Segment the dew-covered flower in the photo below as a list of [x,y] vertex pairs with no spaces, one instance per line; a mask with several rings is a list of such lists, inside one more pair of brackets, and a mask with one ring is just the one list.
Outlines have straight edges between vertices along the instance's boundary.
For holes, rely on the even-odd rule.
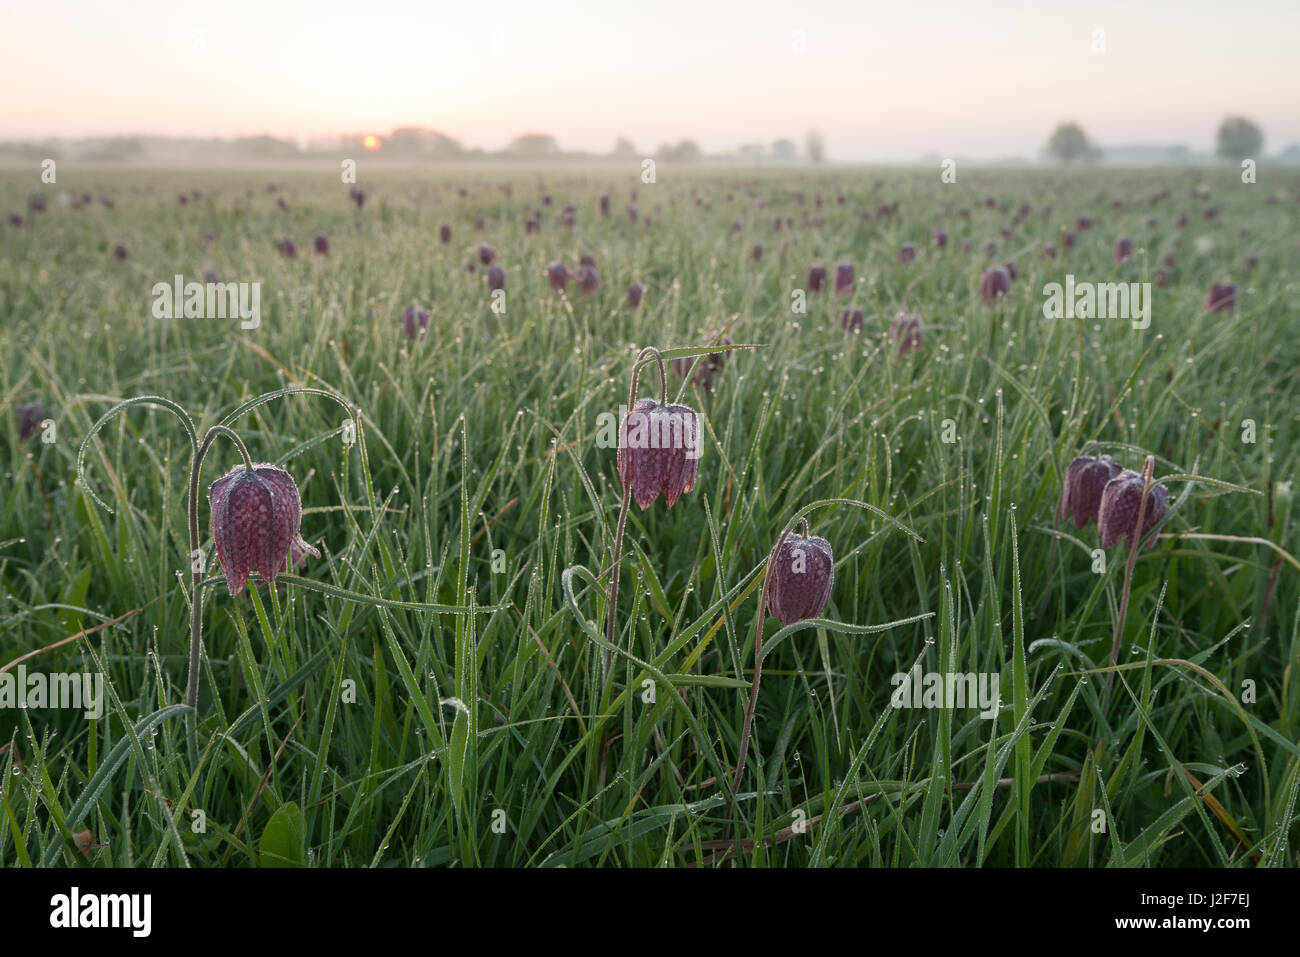
[[1010,289],[1011,278],[1009,273],[1005,268],[997,267],[986,270],[981,276],[980,287],[982,300],[987,305],[993,305],[998,298],[1006,296]]
[[1096,520],[1103,491],[1108,483],[1122,472],[1122,468],[1108,456],[1077,456],[1068,466],[1057,509],[1058,517],[1070,517],[1078,528],[1082,529],[1091,521]]
[[[1101,546],[1108,549],[1122,539],[1126,540],[1131,550],[1136,547],[1138,514],[1141,504],[1144,482],[1142,475],[1135,471],[1125,470],[1108,482],[1102,493],[1097,515]],[[1156,483],[1151,486],[1147,500],[1141,535],[1145,537],[1165,514],[1168,507],[1168,492],[1164,484]],[[1148,548],[1155,542],[1153,536],[1144,542]]]
[[899,354],[904,355],[921,349],[924,339],[924,327],[919,317],[901,312],[891,323],[889,330],[890,338],[899,343]]
[[1207,312],[1229,312],[1234,310],[1237,288],[1232,282],[1213,284],[1207,294],[1204,307]]
[[426,334],[430,318],[429,312],[412,303],[403,310],[403,329],[407,340],[414,340],[418,336],[422,337]]
[[244,588],[253,570],[270,582],[284,571],[287,563],[300,564],[308,554],[319,557],[319,552],[300,535],[301,501],[298,487],[287,471],[269,464],[257,464],[251,471],[241,464],[211,484],[208,495],[212,517],[213,538],[231,596],[239,594]]
[[663,404],[644,398],[638,400],[621,424],[617,460],[620,479],[642,509],[648,508],[662,492],[667,506],[672,507],[681,495],[691,491],[695,484],[702,446],[697,413],[685,405]]
[[834,562],[831,546],[826,539],[814,536],[807,537],[791,532],[781,541],[769,560],[767,611],[787,626],[801,620],[819,617],[828,603],[834,582]]

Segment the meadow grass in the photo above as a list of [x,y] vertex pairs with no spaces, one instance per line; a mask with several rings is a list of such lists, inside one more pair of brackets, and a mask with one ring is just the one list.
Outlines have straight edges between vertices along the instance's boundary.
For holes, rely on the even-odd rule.
[[[1300,571],[1293,501],[1300,389],[1296,276],[1298,177],[1265,169],[1253,186],[1230,167],[1190,171],[965,171],[949,186],[933,170],[660,171],[653,185],[624,170],[382,171],[362,176],[366,205],[354,207],[336,171],[60,170],[58,186],[40,187],[35,171],[0,172],[0,208],[28,215],[22,228],[0,225],[0,462],[0,666],[33,651],[28,670],[104,673],[110,702],[99,720],[71,710],[0,710],[0,863],[7,865],[449,865],[1294,866],[1300,767]],[[112,419],[87,449],[87,477],[113,513],[97,508],[75,482],[78,447],[99,416],[122,398],[163,394],[207,428],[258,395],[295,386],[336,391],[359,410],[359,443],[344,444],[345,410],[318,395],[283,395],[233,423],[255,459],[284,465],[303,490],[303,535],[324,554],[273,588],[207,588],[196,753],[183,707],[189,630],[188,439],[169,412],[137,406]],[[629,510],[613,671],[603,679],[605,604],[620,491],[612,449],[597,445],[598,416],[625,403],[633,359],[643,346],[701,351],[725,334],[738,344],[706,392],[669,372],[670,395],[700,411],[706,440],[696,488],[673,506]],[[1065,467],[1089,439],[1130,469],[1154,454],[1157,474],[1207,477],[1167,483],[1176,506],[1156,547],[1137,556],[1112,695],[1101,710],[1128,546],[1093,571],[1096,530],[1053,521]],[[725,823],[753,664],[755,623],[766,555],[798,511],[834,546],[836,582],[822,622],[785,630],[766,620],[763,679],[746,769]],[[1151,281],[1165,251],[1178,256],[1171,284],[1153,290],[1152,322],[1044,319],[1042,286],[1049,281]],[[152,285],[210,269],[224,281],[262,281],[261,327],[244,331],[235,320],[151,318]],[[892,677],[921,670],[999,675],[1001,710],[891,707]],[[811,263],[856,265],[853,295],[811,295],[806,315],[790,311]],[[550,291],[545,266],[593,254],[603,283],[593,296]],[[980,272],[1013,257],[1021,272],[1004,304],[980,302]],[[39,398],[58,428],[54,442],[20,438],[13,410]],[[900,309],[923,318],[925,347],[902,357],[885,329]],[[494,313],[476,246],[495,247],[507,276],[505,313]],[[1095,224],[1057,261],[1039,251],[1085,212]],[[1205,290],[1226,278],[1239,286],[1235,312],[1205,313]],[[400,312],[415,301],[433,314],[425,340],[403,338]],[[199,481],[202,490],[239,460],[219,439]],[[839,311],[855,304],[868,316],[862,336],[844,334]],[[1116,266],[1111,248],[1123,232],[1136,238],[1137,258]],[[57,201],[60,190],[113,199],[78,210]],[[998,235],[1023,201],[1033,206],[1007,243]],[[48,212],[25,214],[27,193],[44,190]],[[212,552],[206,493],[199,507],[203,548]],[[641,309],[624,302],[631,281],[648,287]],[[431,613],[414,603],[472,608],[471,614]],[[86,829],[99,846],[80,854],[73,837]],[[282,236],[296,239],[297,259],[277,254]],[[917,262],[898,262],[904,241],[919,245]],[[579,210],[572,230],[558,222],[566,202]],[[315,233],[329,237],[330,256],[312,254]]]

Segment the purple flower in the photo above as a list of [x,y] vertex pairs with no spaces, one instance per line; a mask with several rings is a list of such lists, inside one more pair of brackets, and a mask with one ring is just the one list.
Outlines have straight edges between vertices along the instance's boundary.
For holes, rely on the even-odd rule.
[[1122,472],[1122,468],[1109,457],[1104,455],[1096,457],[1081,456],[1074,459],[1068,466],[1057,509],[1058,518],[1069,516],[1080,530],[1096,519],[1103,491],[1107,484]]
[[16,228],[21,228],[24,223],[24,219],[22,215],[18,213],[11,213],[8,218],[8,221],[11,227]]
[[1131,236],[1123,235],[1116,239],[1114,251],[1114,259],[1116,263],[1124,263],[1133,257],[1134,249],[1134,242]]
[[[1143,476],[1134,471],[1125,470],[1107,483],[1102,493],[1096,519],[1100,534],[1100,545],[1107,550],[1123,538],[1131,549],[1136,547],[1137,533],[1137,521],[1144,485]],[[1147,500],[1141,535],[1145,537],[1165,514],[1168,507],[1168,491],[1162,484],[1156,483],[1151,486]],[[1148,548],[1154,544],[1154,535],[1144,542]]]
[[586,264],[581,266],[578,276],[580,292],[584,295],[590,295],[596,291],[600,284],[598,273],[594,265]]
[[450,224],[444,223],[439,226],[439,234],[441,243],[446,244],[450,243],[452,236],[452,228]]
[[999,297],[1009,294],[1011,279],[1010,275],[1006,269],[997,267],[985,271],[981,276],[980,287],[982,300],[987,305],[993,305]]
[[489,288],[494,291],[504,289],[505,285],[505,270],[499,265],[494,264],[489,268],[488,273]]
[[1048,258],[1054,260],[1058,257],[1058,248],[1056,243],[1048,242],[1043,245],[1042,250],[1043,254]]
[[611,202],[611,196],[608,194],[602,194],[599,199],[599,206],[602,216],[607,216],[610,214]]
[[760,261],[762,257],[764,249],[763,245],[760,243],[758,244],[754,244],[751,249],[751,258],[755,261]]
[[308,553],[319,558],[319,552],[300,535],[301,505],[299,491],[292,477],[284,470],[268,464],[258,464],[250,471],[241,464],[211,484],[208,495],[212,517],[212,529],[219,560],[231,595],[238,595],[244,588],[253,570],[272,583],[288,562],[300,563]]
[[1227,282],[1225,283],[1214,283],[1207,294],[1204,307],[1207,312],[1232,312],[1235,308],[1235,301],[1237,289],[1234,283]]
[[297,257],[297,249],[296,244],[292,238],[286,237],[277,244],[280,252],[283,257],[292,259]]
[[119,261],[126,261],[129,256],[128,248],[123,244],[120,243],[115,245],[114,250],[114,256]]
[[943,230],[937,230],[934,234],[934,246],[941,249],[946,247],[949,237],[947,232]]
[[540,222],[535,218],[530,218],[525,223],[526,234],[537,234],[540,230]]
[[769,560],[767,609],[768,613],[778,618],[784,627],[801,620],[819,617],[828,603],[834,582],[834,562],[831,546],[826,539],[814,536],[806,537],[791,532],[780,542]]
[[565,292],[567,289],[567,284],[572,275],[565,264],[562,262],[554,262],[547,267],[547,275],[550,286],[555,292]]
[[1004,263],[1003,267],[1006,271],[1010,279],[1014,282],[1019,276],[1018,266],[1014,259]]
[[702,447],[697,415],[690,407],[678,405],[660,405],[651,399],[639,399],[625,418],[620,429],[617,465],[620,479],[643,510],[649,507],[662,491],[667,506],[671,508],[681,495],[692,490],[695,484]]
[[1081,231],[1087,230],[1091,228],[1093,221],[1091,217],[1086,215],[1083,215],[1078,217],[1076,224],[1077,229]]
[[920,350],[923,344],[924,336],[924,327],[919,317],[900,313],[891,323],[889,330],[890,337],[899,343],[899,354],[903,355]]
[[852,264],[847,262],[841,262],[836,267],[834,280],[835,292],[840,295],[844,295],[852,292],[854,281],[854,268]]
[[824,290],[827,276],[827,271],[825,266],[814,266],[810,268],[808,279],[808,289],[809,293],[818,293]]
[[415,340],[418,334],[421,338],[426,334],[430,318],[430,314],[417,305],[413,304],[407,306],[403,312],[403,327],[405,336],[409,340]]
[[489,244],[480,244],[478,248],[478,255],[480,260],[483,265],[490,265],[496,257],[496,252]]
[[41,422],[46,416],[45,410],[40,402],[34,402],[22,406],[17,410],[16,417],[20,440],[26,440],[35,434]]
[[363,206],[366,199],[366,193],[358,187],[354,186],[349,191],[349,197],[359,209]]
[[328,238],[323,235],[317,235],[314,239],[314,248],[316,253],[320,255],[329,255],[330,249]]
[[863,309],[854,307],[852,310],[846,308],[842,314],[841,320],[842,328],[847,332],[854,334],[858,334],[863,331],[864,317]]
[[644,287],[641,283],[630,283],[627,289],[627,300],[630,306],[634,308],[639,307],[643,297],[644,291]]

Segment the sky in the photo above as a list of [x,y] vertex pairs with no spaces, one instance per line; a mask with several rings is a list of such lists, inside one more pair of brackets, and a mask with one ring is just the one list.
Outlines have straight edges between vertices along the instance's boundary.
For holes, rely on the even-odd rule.
[[565,149],[607,152],[620,134],[648,153],[662,143],[691,137],[709,152],[787,137],[801,144],[809,128],[821,130],[833,161],[908,160],[923,156],[990,158],[1036,155],[1057,122],[1075,119],[1100,145],[1177,144],[1211,152],[1218,123],[1229,113],[1250,116],[1264,129],[1266,154],[1300,142],[1300,0],[1078,3],[1073,0],[833,0],[786,4],[767,0],[460,0],[310,0],[207,0],[0,0],[0,140],[133,134],[228,137],[261,134],[306,139],[416,125],[437,129],[472,147],[498,149],[520,132],[550,132]]

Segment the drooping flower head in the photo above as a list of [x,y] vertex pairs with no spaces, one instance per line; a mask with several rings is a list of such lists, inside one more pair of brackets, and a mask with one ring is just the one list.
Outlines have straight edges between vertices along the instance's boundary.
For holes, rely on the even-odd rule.
[[320,255],[329,255],[330,249],[328,237],[319,234],[315,236],[313,245],[316,253]]
[[842,328],[847,332],[854,334],[859,334],[863,331],[864,317],[864,311],[860,308],[855,307],[851,309],[846,308],[843,312],[841,318]]
[[691,491],[695,484],[702,445],[697,415],[694,410],[684,405],[662,404],[643,397],[637,400],[620,427],[617,462],[620,479],[643,510],[649,507],[662,492],[667,506],[671,508],[681,495]]
[[1116,239],[1114,254],[1114,259],[1117,264],[1121,264],[1126,262],[1131,259],[1134,253],[1134,242],[1131,236],[1123,235]]
[[418,336],[423,337],[427,331],[430,315],[427,311],[414,304],[407,306],[403,312],[403,330],[407,339],[414,340]]
[[266,463],[255,465],[251,471],[241,464],[211,484],[208,495],[212,517],[212,529],[219,560],[231,595],[238,595],[244,588],[253,570],[272,583],[290,561],[297,565],[309,554],[319,558],[319,552],[300,535],[301,503],[299,491],[292,477],[283,469]]
[[1107,455],[1096,456],[1082,456],[1075,458],[1068,466],[1057,509],[1058,517],[1070,516],[1077,528],[1082,529],[1091,521],[1096,521],[1103,491],[1108,483],[1122,472],[1122,468]]
[[1207,294],[1204,307],[1207,312],[1230,312],[1234,310],[1237,288],[1232,282],[1225,283],[1214,283]]
[[982,301],[987,305],[992,305],[1000,298],[1005,296],[1009,293],[1011,280],[1010,274],[1005,268],[997,267],[985,271],[981,277],[980,285]]
[[[1125,470],[1109,481],[1103,490],[1097,516],[1101,547],[1108,549],[1122,539],[1127,541],[1130,549],[1135,548],[1138,535],[1137,522],[1144,486],[1143,476],[1136,471]],[[1141,535],[1145,537],[1165,514],[1168,507],[1168,492],[1164,484],[1156,483],[1151,486],[1147,500]],[[1148,548],[1155,542],[1153,536],[1144,542]]]
[[627,300],[630,306],[634,308],[638,307],[642,300],[645,289],[641,283],[634,283],[629,284],[627,291]]
[[834,279],[835,292],[840,295],[843,295],[851,292],[854,284],[854,268],[852,264],[848,262],[841,262],[836,267]]
[[488,270],[488,280],[490,290],[494,291],[504,289],[506,276],[503,267],[494,263]]
[[899,343],[899,354],[903,355],[920,350],[924,341],[924,327],[919,317],[901,312],[891,323],[889,330],[890,337]]
[[780,542],[769,559],[767,611],[786,625],[802,620],[819,617],[827,604],[834,584],[834,562],[831,546],[825,538],[790,533]]
[[567,284],[572,275],[565,264],[562,262],[554,262],[547,267],[547,276],[551,289],[557,292],[565,292],[567,289]]
[[40,424],[46,415],[43,405],[39,402],[33,402],[21,406],[16,413],[17,425],[20,439],[26,440],[35,434]]
[[810,294],[822,292],[825,287],[827,274],[826,266],[814,266],[810,268],[808,279],[808,290]]

